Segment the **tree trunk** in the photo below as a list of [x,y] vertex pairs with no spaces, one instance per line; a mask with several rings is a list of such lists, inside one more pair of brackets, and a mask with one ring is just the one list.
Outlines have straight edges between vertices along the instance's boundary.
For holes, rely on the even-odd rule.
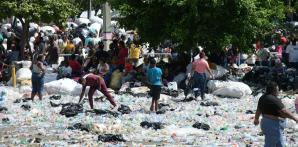
[[29,21],[25,20],[24,22],[22,19],[20,19],[22,24],[22,35],[20,47],[20,56],[22,61],[24,58],[24,56],[25,48],[29,41]]

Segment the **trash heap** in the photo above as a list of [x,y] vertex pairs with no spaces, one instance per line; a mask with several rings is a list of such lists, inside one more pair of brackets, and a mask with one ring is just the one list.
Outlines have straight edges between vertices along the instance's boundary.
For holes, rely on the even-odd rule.
[[[221,97],[211,94],[207,94],[204,101],[197,99],[185,100],[184,94],[178,93],[178,97],[162,94],[159,107],[160,109],[158,113],[150,113],[149,108],[151,103],[151,99],[148,95],[148,89],[145,87],[130,86],[130,83],[126,88],[122,88],[122,92],[113,92],[116,101],[120,104],[118,111],[111,111],[109,102],[105,98],[100,96],[95,98],[94,107],[91,111],[86,97],[81,104],[78,104],[79,96],[65,93],[61,88],[55,95],[45,95],[42,101],[36,100],[33,102],[28,100],[26,96],[17,89],[9,87],[0,87],[0,147],[2,143],[9,146],[29,145],[56,146],[68,146],[72,145],[83,146],[97,146],[118,145],[123,146],[158,145],[162,146],[167,145],[222,146],[262,146],[264,143],[264,138],[259,126],[253,126],[253,119],[256,109],[258,100],[261,95],[261,92],[255,96],[245,93],[236,99],[221,95]],[[298,146],[298,127],[293,121],[288,120],[288,127],[285,131],[288,145],[293,146]],[[294,111],[294,107],[295,96],[286,96],[282,95],[282,100],[291,111]],[[55,89],[51,89],[51,94],[56,93]],[[218,90],[223,87],[217,86]]]

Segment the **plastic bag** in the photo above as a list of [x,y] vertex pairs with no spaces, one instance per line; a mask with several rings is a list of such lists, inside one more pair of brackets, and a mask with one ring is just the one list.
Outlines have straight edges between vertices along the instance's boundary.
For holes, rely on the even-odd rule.
[[20,68],[16,73],[16,79],[19,80],[24,80],[31,79],[32,75],[32,73],[30,69],[28,68]]

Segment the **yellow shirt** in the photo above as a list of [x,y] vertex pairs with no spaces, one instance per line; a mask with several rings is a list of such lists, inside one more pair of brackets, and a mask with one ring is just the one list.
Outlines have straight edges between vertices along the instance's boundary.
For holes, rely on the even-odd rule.
[[136,47],[133,43],[130,48],[129,54],[129,58],[134,59],[139,59],[140,55],[140,46]]
[[64,52],[66,53],[70,53],[74,52],[75,47],[74,46],[73,44],[69,43],[68,43],[65,48]]

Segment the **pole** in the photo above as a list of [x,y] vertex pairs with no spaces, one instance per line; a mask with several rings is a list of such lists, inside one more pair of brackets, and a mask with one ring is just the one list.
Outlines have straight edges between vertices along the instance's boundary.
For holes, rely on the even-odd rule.
[[12,65],[12,84],[15,89],[16,86],[16,78],[15,65]]
[[111,25],[111,10],[110,6],[108,2],[105,2],[103,5],[103,38],[104,46],[104,50],[109,50],[109,46],[111,42],[112,38]]
[[92,7],[92,0],[89,0],[89,4],[88,15],[88,19],[92,18],[91,17]]

